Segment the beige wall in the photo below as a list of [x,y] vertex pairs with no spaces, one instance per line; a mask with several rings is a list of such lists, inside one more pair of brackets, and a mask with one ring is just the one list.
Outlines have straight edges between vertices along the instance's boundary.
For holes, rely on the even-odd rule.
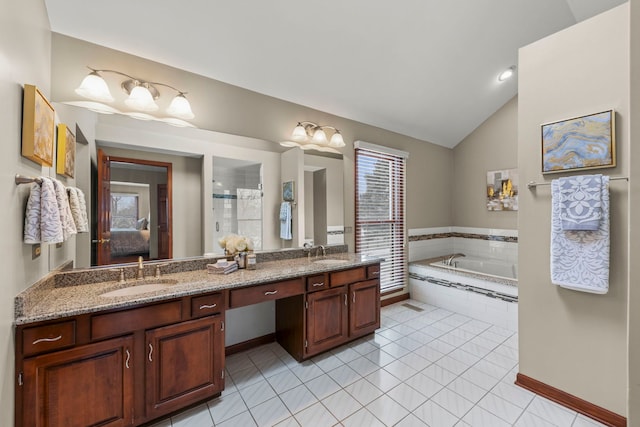
[[[627,412],[627,342],[628,186],[623,180],[611,183],[611,242],[610,289],[607,295],[596,295],[562,289],[551,284],[549,263],[551,198],[549,187],[539,187],[536,191],[523,190],[520,194],[519,231],[519,307],[520,373],[524,374],[624,416]],[[523,48],[519,52],[518,136],[518,164],[521,182],[549,180],[540,174],[540,124],[613,108],[617,113],[617,131],[618,167],[600,171],[612,175],[629,175],[629,5],[625,4]]]
[[15,186],[13,176],[17,173],[30,176],[39,175],[49,175],[49,170],[21,157],[21,136],[23,84],[28,83],[37,85],[46,96],[50,98],[50,30],[43,0],[0,0],[0,96],[0,127],[3,131],[2,154],[0,158],[0,204],[3,208],[0,223],[0,256],[2,260],[3,290],[0,305],[0,370],[0,425],[13,426],[15,377],[14,372],[14,342],[12,325],[14,317],[14,296],[48,272],[49,251],[45,246],[41,257],[31,261],[31,245],[22,244],[24,211],[29,190],[28,185]]
[[[640,269],[632,263],[629,267],[629,302],[628,306],[629,314],[628,326],[629,362],[629,404],[628,425],[632,427],[640,425]],[[636,2],[630,2],[630,58],[631,62],[630,91],[630,140],[637,140],[640,136],[640,4]],[[629,259],[635,261],[640,260],[640,143],[630,144],[629,161],[630,166],[629,199],[630,212]]]
[[[517,211],[488,211],[486,207],[486,175],[488,171],[517,168],[517,154],[518,140],[517,129],[518,99],[514,97],[475,130],[453,149],[453,164],[454,170],[452,184],[449,188],[452,194],[452,218],[451,225],[456,226],[513,229],[517,228]],[[522,180],[520,180],[520,191],[522,188]]]

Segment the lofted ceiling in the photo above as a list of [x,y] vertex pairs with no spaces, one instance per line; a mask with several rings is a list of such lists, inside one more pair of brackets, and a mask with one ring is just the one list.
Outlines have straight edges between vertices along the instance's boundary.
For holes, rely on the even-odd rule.
[[327,0],[323,1],[277,0],[267,1],[177,0],[45,0],[52,31],[155,61],[254,91],[447,147],[453,147],[517,93],[517,76],[500,84],[496,76],[505,69],[518,63],[518,48],[625,2],[621,0],[408,0]]

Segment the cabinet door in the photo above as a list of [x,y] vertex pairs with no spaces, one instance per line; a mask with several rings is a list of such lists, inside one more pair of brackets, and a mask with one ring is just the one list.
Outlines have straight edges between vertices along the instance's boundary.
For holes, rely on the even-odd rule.
[[351,284],[349,287],[350,308],[349,321],[349,333],[350,337],[365,335],[374,331],[380,326],[380,300],[379,281],[377,279]]
[[133,338],[129,336],[78,347],[68,350],[51,353],[24,360],[24,379],[23,412],[24,426],[45,427],[128,426],[133,424],[133,371],[132,359]]
[[346,341],[348,337],[348,311],[346,290],[345,286],[312,293],[307,295],[307,335],[306,352],[307,356],[319,353],[340,345]]
[[223,390],[224,345],[223,324],[222,316],[217,315],[154,329],[146,332],[146,418],[151,419],[163,415],[204,399],[210,398]]

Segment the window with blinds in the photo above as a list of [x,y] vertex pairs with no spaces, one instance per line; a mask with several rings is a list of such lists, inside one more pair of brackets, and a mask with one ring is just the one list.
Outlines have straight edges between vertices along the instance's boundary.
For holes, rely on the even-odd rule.
[[355,242],[356,252],[382,258],[380,281],[381,292],[388,292],[404,287],[406,283],[407,263],[405,252],[405,166],[407,153],[367,143],[356,141],[355,161],[356,181],[356,238]]

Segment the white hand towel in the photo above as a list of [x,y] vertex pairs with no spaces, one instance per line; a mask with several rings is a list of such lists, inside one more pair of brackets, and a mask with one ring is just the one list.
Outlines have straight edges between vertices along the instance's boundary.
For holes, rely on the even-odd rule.
[[23,240],[25,244],[37,244],[41,242],[41,223],[40,219],[41,213],[41,186],[37,183],[33,183],[30,189],[30,193],[27,201],[27,205],[25,215],[24,236]]
[[88,225],[86,219],[86,206],[84,206],[84,213],[83,211],[83,207],[80,201],[79,194],[78,195],[79,190],[73,187],[67,187],[67,190],[69,198],[69,204],[71,211],[72,217],[78,233],[84,232],[88,232]]
[[571,176],[558,179],[558,187],[560,195],[560,212],[561,222],[563,230],[598,230],[602,215],[602,174],[592,175]]
[[40,241],[43,243],[62,243],[64,239],[62,225],[60,219],[60,212],[58,206],[54,184],[50,178],[46,177],[41,177],[40,206]]
[[603,176],[601,193],[602,215],[598,230],[592,231],[566,231],[562,229],[560,188],[558,179],[552,181],[551,262],[551,279],[552,283],[568,289],[600,294],[608,293],[609,281],[609,263],[610,241],[609,206],[608,176]]
[[292,223],[291,202],[282,202],[280,212],[280,238],[286,240],[292,240]]
[[77,230],[73,221],[73,217],[71,211],[68,198],[65,187],[61,182],[55,179],[52,179],[54,186],[61,224],[63,232],[63,240],[66,241],[72,235],[77,234]]
[[88,217],[86,204],[86,200],[83,192],[79,188],[75,188],[78,198],[81,216],[81,226],[79,231],[85,232],[89,232]]

